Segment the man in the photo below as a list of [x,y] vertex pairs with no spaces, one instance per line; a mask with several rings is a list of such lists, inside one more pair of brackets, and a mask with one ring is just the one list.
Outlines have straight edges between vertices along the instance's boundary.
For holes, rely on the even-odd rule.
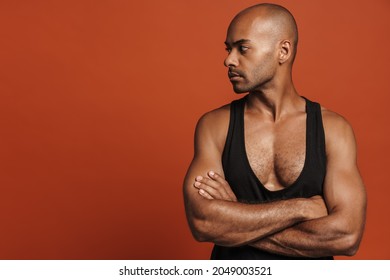
[[228,76],[236,93],[250,92],[245,97],[205,114],[198,122],[195,134],[195,154],[186,176],[184,184],[184,195],[187,218],[194,237],[199,241],[209,241],[215,244],[211,258],[216,259],[274,259],[319,258],[332,259],[334,255],[354,255],[358,249],[365,223],[366,196],[364,186],[356,164],[356,145],[352,128],[343,117],[297,94],[292,81],[292,67],[297,50],[298,34],[295,20],[288,10],[280,6],[271,4],[260,4],[246,9],[238,14],[229,25],[225,44],[228,53],[224,63],[228,70]]

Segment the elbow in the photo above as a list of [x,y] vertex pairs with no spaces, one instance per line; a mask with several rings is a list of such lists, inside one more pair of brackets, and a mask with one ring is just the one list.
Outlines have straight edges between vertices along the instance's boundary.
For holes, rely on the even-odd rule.
[[357,252],[359,248],[361,239],[359,235],[354,233],[352,233],[344,237],[343,239],[343,243],[340,249],[341,249],[340,255],[350,256],[354,256]]
[[243,245],[242,240],[238,239],[236,235],[229,234],[220,229],[222,228],[215,225],[211,222],[206,220],[200,219],[196,219],[191,222],[191,231],[193,236],[196,241],[201,242],[211,242],[218,245],[228,247],[235,247]]
[[347,256],[351,257],[355,255],[357,253],[358,247],[354,247],[352,248],[352,247],[350,248],[346,251],[345,256]]
[[346,249],[346,254],[344,255],[350,256],[354,256],[357,252],[359,248],[360,244],[360,238],[358,238],[356,234],[352,235],[351,234],[350,239],[351,239],[348,245],[349,245]]
[[217,221],[214,220],[210,214],[213,211],[210,211],[210,203],[207,208],[203,207],[201,211],[188,212],[187,216],[187,220],[193,237],[196,241],[201,242],[215,242],[216,237],[220,234],[220,228],[218,225]]
[[212,241],[207,237],[208,236],[200,232],[192,232],[192,234],[194,238],[197,242],[208,242]]
[[342,255],[351,257],[357,254],[363,236],[364,228],[364,219],[353,219],[355,222],[351,222],[351,218],[346,219],[338,219],[336,224],[334,222],[333,233],[333,243],[332,241],[334,251],[334,255]]
[[202,231],[198,229],[192,229],[191,231],[193,236],[196,241],[201,242],[205,242],[209,241],[209,239],[207,235]]
[[212,239],[210,235],[210,230],[209,230],[207,225],[207,221],[206,221],[202,219],[194,219],[190,222],[190,226],[191,232],[195,240],[199,242],[208,242],[212,241]]

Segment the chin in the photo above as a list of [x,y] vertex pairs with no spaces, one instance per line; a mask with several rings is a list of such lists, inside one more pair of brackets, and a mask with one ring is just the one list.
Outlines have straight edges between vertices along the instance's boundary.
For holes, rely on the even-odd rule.
[[236,94],[239,94],[246,93],[252,90],[254,86],[250,83],[236,82],[232,82],[233,89]]
[[248,92],[249,90],[245,88],[240,88],[233,86],[233,89],[236,94],[240,94]]

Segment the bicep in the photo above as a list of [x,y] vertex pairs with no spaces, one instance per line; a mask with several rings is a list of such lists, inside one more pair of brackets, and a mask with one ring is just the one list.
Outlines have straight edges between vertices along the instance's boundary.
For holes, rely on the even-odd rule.
[[[186,211],[189,222],[195,218],[201,218],[206,209],[211,202],[198,194],[198,189],[194,187],[195,179],[198,176],[207,176],[207,173],[212,170],[223,176],[223,170],[221,160],[223,145],[223,137],[219,136],[224,134],[224,125],[212,119],[203,117],[200,120],[197,125],[195,133],[194,152],[194,157],[186,174],[183,187]],[[220,127],[213,127],[212,124],[216,124]]]
[[356,144],[354,135],[351,127],[344,120],[335,130],[330,132],[330,139],[327,139],[327,171],[324,184],[324,198],[328,208],[329,214],[337,218],[335,220],[336,228],[339,228],[341,233],[352,233],[358,235],[360,239],[364,227],[366,203],[366,195],[364,185],[357,166],[356,159]]

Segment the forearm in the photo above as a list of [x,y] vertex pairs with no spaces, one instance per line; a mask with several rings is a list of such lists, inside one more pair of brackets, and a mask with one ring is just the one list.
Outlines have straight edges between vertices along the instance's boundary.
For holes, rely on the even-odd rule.
[[298,224],[257,241],[250,244],[252,246],[269,252],[288,256],[301,257],[321,257],[337,255],[355,255],[360,242],[361,236],[358,231],[355,231],[350,228],[336,214],[321,218],[304,222]]
[[261,204],[248,204],[218,200],[208,200],[204,199],[202,207],[198,207],[197,213],[193,213],[190,223],[195,238],[200,241],[208,241],[219,245],[228,246],[237,246],[244,245],[264,237],[292,226],[311,217],[310,208],[306,199],[293,199]]

